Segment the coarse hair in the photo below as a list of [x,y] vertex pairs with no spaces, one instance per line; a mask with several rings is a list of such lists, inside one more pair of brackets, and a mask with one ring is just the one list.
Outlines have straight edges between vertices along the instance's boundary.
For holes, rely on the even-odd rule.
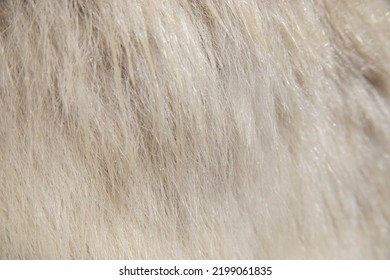
[[332,258],[373,259],[390,258],[390,3],[384,0],[302,0],[292,1],[236,0],[1,0],[0,5],[0,259],[265,259],[286,258],[325,259]]

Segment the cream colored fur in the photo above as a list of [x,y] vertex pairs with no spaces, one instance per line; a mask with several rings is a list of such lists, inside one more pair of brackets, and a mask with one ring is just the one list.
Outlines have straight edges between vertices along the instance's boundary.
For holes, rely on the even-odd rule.
[[330,0],[95,0],[2,0],[0,6],[0,259],[32,259],[203,258],[390,258],[390,5],[388,1]]

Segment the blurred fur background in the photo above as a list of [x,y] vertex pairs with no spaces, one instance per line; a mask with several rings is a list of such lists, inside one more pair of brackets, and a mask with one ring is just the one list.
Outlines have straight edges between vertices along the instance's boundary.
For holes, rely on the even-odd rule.
[[341,258],[390,258],[390,2],[383,0],[300,0],[294,1],[232,0],[0,0],[0,259],[166,259]]

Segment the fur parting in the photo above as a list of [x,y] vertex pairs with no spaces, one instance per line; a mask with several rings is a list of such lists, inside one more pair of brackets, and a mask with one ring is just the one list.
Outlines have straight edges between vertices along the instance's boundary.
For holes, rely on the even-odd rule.
[[47,0],[1,0],[0,5],[0,259],[341,259],[390,259],[390,2],[383,0],[308,0],[286,1],[251,0]]

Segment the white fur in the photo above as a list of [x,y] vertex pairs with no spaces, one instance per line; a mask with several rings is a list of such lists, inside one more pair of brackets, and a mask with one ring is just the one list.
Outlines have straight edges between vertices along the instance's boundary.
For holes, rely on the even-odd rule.
[[388,1],[309,0],[293,1],[244,0],[111,0],[5,1],[0,2],[0,256],[5,259],[26,259],[197,258],[390,258],[390,10]]

